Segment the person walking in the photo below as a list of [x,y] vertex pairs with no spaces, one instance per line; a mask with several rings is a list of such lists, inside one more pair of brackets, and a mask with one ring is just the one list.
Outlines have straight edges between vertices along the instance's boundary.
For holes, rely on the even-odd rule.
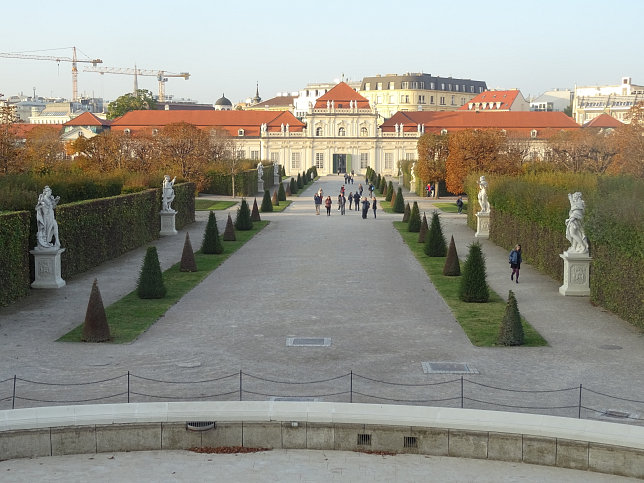
[[370,204],[366,197],[364,197],[362,201],[362,217],[363,219],[367,219],[368,209],[369,211]]
[[373,197],[372,200],[372,208],[374,216],[374,219],[376,219],[377,203],[377,201],[375,197]]
[[346,198],[342,192],[339,202],[340,200],[340,211],[341,215],[345,215],[345,212]]
[[458,210],[458,214],[462,214],[463,204],[462,196],[459,196],[456,202],[456,203]]
[[338,196],[338,206],[337,211],[341,211],[341,209],[342,199],[343,195],[341,191],[340,194]]
[[327,212],[327,216],[330,216],[332,201],[330,196],[327,196],[326,200],[325,201],[325,207]]
[[358,188],[360,197],[362,197],[363,189],[362,183],[361,185],[360,183]]
[[320,215],[320,207],[322,203],[322,197],[317,192],[314,196],[314,201],[315,205],[316,215]]
[[353,198],[353,194],[351,191],[348,196],[349,205],[349,209],[351,212],[352,208]]
[[[509,257],[509,262],[512,269],[511,280],[515,280],[518,285],[519,281],[519,277],[520,265],[522,261],[521,249],[521,245],[517,244],[514,249],[510,252]],[[516,279],[513,278],[516,274]]]
[[355,211],[358,211],[359,209],[360,199],[360,195],[356,190],[356,193],[354,195],[354,199]]

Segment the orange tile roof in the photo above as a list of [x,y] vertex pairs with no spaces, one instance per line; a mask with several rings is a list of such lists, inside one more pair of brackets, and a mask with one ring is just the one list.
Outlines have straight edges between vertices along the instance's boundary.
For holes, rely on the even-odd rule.
[[348,109],[349,107],[350,101],[356,101],[359,109],[366,109],[370,108],[369,101],[344,82],[340,82],[323,95],[318,98],[314,107],[317,109],[322,109],[327,107],[327,101],[333,101],[335,108],[341,108]]
[[297,96],[287,95],[289,96],[278,96],[259,103],[250,107],[254,108],[257,109],[257,108],[272,107],[282,107],[287,108],[293,106],[294,100]]
[[266,124],[268,132],[280,132],[282,124],[289,125],[289,132],[301,132],[305,124],[298,120],[290,111],[236,110],[209,111],[203,110],[181,110],[171,111],[140,110],[131,111],[112,121],[111,129],[115,131],[122,131],[127,128],[134,132],[151,132],[153,128],[160,129],[169,124],[181,122],[192,124],[201,129],[219,128],[228,131],[231,136],[238,136],[238,129],[244,129],[245,136],[260,136],[261,124]]
[[[462,106],[457,109],[460,110],[470,110],[470,105],[479,104],[479,110],[492,110],[496,111],[509,110],[519,94],[519,90],[516,89],[512,90],[494,91],[487,90],[477,95]],[[471,110],[475,110],[474,106]]]
[[546,138],[562,130],[576,129],[581,128],[573,119],[561,112],[508,111],[498,112],[452,111],[407,111],[397,113],[381,125],[382,132],[395,132],[395,124],[404,124],[404,132],[416,132],[419,124],[424,125],[425,132],[439,133],[444,129],[450,132],[468,129],[505,129],[509,137],[531,137],[532,130],[537,130],[537,138]]
[[67,122],[62,125],[65,126],[109,126],[111,123],[111,121],[99,118],[92,113],[88,112],[84,112],[84,113]]
[[600,114],[600,115],[585,123],[582,127],[587,128],[616,128],[623,125],[622,122],[609,115],[605,113]]

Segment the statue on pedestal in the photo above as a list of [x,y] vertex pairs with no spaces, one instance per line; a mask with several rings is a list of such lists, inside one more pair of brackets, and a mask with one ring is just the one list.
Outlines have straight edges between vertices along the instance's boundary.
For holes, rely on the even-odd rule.
[[[58,225],[54,216],[54,210],[60,200],[60,196],[54,197],[50,186],[45,186],[42,193],[39,195],[37,204],[35,208],[37,223],[37,245],[34,249],[56,248],[60,248],[60,243],[58,231]],[[52,244],[52,237],[54,241]]]
[[260,161],[257,165],[258,180],[263,178],[263,166],[261,162]]
[[171,181],[169,175],[165,175],[162,185],[162,211],[167,212],[175,211],[171,208],[171,204],[175,197],[175,193],[173,187],[176,180],[176,176]]
[[566,228],[566,238],[570,241],[571,245],[567,252],[572,253],[577,253],[581,254],[588,253],[588,241],[585,235],[582,223],[585,212],[585,202],[583,201],[581,192],[576,192],[572,194],[568,194],[570,205],[569,217],[565,220]]
[[488,186],[488,182],[486,181],[485,176],[481,176],[478,182],[479,190],[478,196],[478,200],[480,207],[480,213],[488,213],[490,209],[488,198],[487,190]]
[[410,189],[413,193],[415,191],[416,187],[416,176],[415,172],[416,162],[414,162],[411,167],[411,174]]

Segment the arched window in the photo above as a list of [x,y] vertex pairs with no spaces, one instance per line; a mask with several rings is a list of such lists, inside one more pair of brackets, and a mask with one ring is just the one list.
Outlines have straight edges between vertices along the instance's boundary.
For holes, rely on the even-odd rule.
[[442,129],[441,131],[441,135],[445,135],[449,133],[448,132],[447,129]]
[[338,136],[346,136],[346,131],[344,127],[340,127],[338,131]]
[[318,137],[323,135],[323,131],[322,127],[317,127],[315,131],[315,136],[319,136]]
[[245,131],[243,130],[245,129],[239,129],[238,132],[238,136],[244,136]]
[[131,132],[132,131],[128,128],[125,128],[127,129],[123,129],[125,130],[123,131],[125,135],[129,135]]
[[368,136],[368,131],[366,127],[362,127],[360,130],[360,135],[365,137]]

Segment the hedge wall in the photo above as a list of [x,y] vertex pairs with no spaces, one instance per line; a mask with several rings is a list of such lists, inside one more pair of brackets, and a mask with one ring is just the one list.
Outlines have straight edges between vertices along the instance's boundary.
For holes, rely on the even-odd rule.
[[[232,196],[232,179],[231,175],[221,173],[219,172],[211,171],[206,174],[207,183],[203,192],[207,194],[214,194]],[[257,194],[257,170],[250,170],[239,173],[235,176],[235,196],[253,196]]]
[[0,306],[6,305],[23,296],[27,295],[30,289],[29,268],[29,244],[28,246],[30,215],[28,211],[0,214],[0,260]]
[[[196,185],[197,184],[190,182],[174,185],[175,194],[175,198],[172,204],[172,208],[177,211],[175,218],[175,227],[178,231],[187,225],[195,221],[195,207]],[[162,190],[159,190],[159,207],[161,206],[160,195]]]
[[[644,329],[644,273],[640,269],[644,261],[644,180],[627,177],[602,177],[586,174],[562,173],[539,173],[515,178],[495,176],[488,177],[491,209],[490,240],[509,250],[517,243],[522,244],[523,260],[559,281],[563,282],[563,263],[559,255],[571,245],[565,237],[565,222],[570,206],[567,194],[580,190],[586,203],[585,230],[590,243],[590,254],[592,258],[590,286],[592,302],[608,309],[635,325]],[[466,188],[472,209],[468,211],[468,225],[475,230],[478,188],[476,183],[478,175],[471,174],[466,181]]]

